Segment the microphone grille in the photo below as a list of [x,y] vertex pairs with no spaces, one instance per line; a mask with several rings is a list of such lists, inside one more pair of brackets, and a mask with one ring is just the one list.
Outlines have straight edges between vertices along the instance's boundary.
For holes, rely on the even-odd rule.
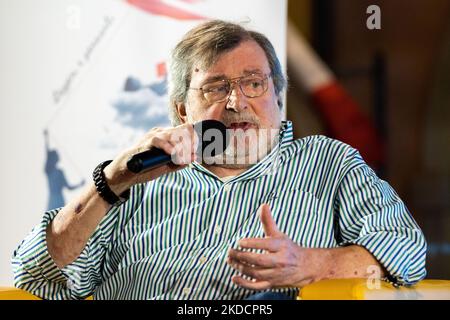
[[208,146],[211,146],[207,149],[213,153],[207,156],[213,156],[223,153],[227,147],[229,142],[229,137],[226,126],[221,121],[215,120],[210,119],[201,121],[194,124],[194,129],[199,139],[199,144],[197,152],[201,157]]

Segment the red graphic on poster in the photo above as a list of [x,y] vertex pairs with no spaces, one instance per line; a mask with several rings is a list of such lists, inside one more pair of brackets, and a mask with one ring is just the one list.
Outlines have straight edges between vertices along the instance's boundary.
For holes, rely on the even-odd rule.
[[[161,15],[173,18],[179,20],[203,20],[207,19],[206,17],[190,12],[184,9],[178,8],[172,5],[166,3],[162,0],[125,0],[130,4],[149,13],[156,15]],[[200,1],[198,0],[179,0],[189,4],[193,4]]]

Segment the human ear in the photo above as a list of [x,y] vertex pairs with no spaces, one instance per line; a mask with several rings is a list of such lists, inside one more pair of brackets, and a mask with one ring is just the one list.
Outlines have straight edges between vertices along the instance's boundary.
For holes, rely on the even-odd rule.
[[176,109],[178,118],[179,118],[182,123],[186,123],[187,121],[186,107],[184,103],[176,103]]

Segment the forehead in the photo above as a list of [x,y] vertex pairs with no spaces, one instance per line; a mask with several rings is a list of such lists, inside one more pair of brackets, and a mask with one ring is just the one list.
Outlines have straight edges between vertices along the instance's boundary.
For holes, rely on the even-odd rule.
[[191,83],[197,83],[206,82],[210,79],[225,78],[233,78],[245,75],[251,72],[258,72],[266,74],[270,73],[270,66],[264,50],[260,47],[258,43],[252,40],[244,41],[235,48],[220,55],[216,62],[206,70],[201,68],[200,64],[194,66],[191,79]]

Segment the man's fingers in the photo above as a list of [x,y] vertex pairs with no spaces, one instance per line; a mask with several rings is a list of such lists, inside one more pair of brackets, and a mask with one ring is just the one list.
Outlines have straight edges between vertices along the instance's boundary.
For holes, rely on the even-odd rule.
[[243,262],[247,264],[254,265],[258,267],[268,268],[272,268],[276,266],[276,263],[273,254],[264,254],[251,252],[247,252],[231,249],[229,251],[228,257],[232,260],[239,262]]
[[152,141],[151,139],[151,144],[148,144],[141,148],[138,152],[142,152],[150,149],[154,147],[161,149],[167,153],[168,154],[175,154],[176,150],[175,146],[169,141],[166,140],[159,137],[153,137]]
[[195,160],[194,156],[198,142],[196,139],[196,135],[192,126],[192,124],[185,124],[172,128],[155,128],[149,131],[142,139],[139,144],[138,152],[146,151],[154,147],[160,148],[168,154],[172,156],[171,161],[178,165],[185,165]]
[[282,243],[283,239],[277,238],[244,238],[246,239],[242,239],[239,241],[239,245],[241,248],[248,249],[256,249],[265,250],[271,252],[276,252],[280,250],[281,248]]
[[248,280],[243,278],[243,277],[235,275],[236,276],[233,276],[231,280],[237,285],[244,288],[252,290],[263,290],[271,288],[271,286],[270,282],[266,281]]
[[240,273],[246,276],[250,277],[259,281],[269,281],[274,278],[274,274],[275,272],[279,272],[279,269],[271,268],[265,268],[257,266],[248,265],[232,259],[229,259],[227,262],[231,267]]
[[265,235],[268,237],[276,236],[280,234],[281,233],[278,228],[275,221],[273,219],[270,208],[268,204],[262,204],[259,209],[259,213]]

